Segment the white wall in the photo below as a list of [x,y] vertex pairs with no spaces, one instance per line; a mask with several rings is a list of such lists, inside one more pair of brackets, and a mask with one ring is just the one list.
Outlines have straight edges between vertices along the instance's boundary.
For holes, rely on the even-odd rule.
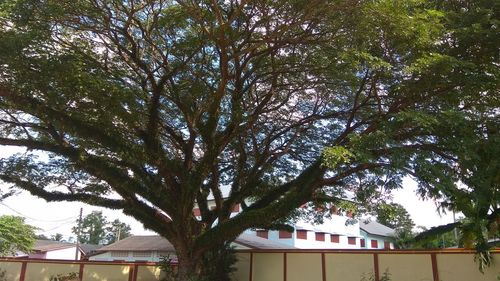
[[[46,259],[54,259],[71,260],[75,260],[75,255],[76,247],[71,247],[69,248],[60,249],[58,250],[48,251],[45,256]],[[79,250],[78,252],[78,260],[79,260],[81,256],[81,252]]]
[[[384,242],[388,241],[389,243],[390,241],[390,249],[394,249],[395,248],[394,244],[390,239],[389,237],[378,236],[376,235],[372,235],[363,231],[362,231],[361,235],[364,237],[365,241],[365,245],[366,245],[365,249],[384,249]],[[378,246],[377,248],[373,248],[371,245],[371,240],[377,240],[378,242]]]
[[[167,253],[152,251],[149,257],[134,257],[134,252],[128,251],[130,252],[126,252],[126,256],[114,256],[112,251],[108,251],[110,252],[106,252],[89,257],[89,260],[94,261],[111,261],[115,260],[120,261],[125,261],[129,262],[138,261],[159,262],[162,255],[166,255]],[[169,257],[173,259],[177,259],[176,258],[175,254],[171,253],[169,253]]]

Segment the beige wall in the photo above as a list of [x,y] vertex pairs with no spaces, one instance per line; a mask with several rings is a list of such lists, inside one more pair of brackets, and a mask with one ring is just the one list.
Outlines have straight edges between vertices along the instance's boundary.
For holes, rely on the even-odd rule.
[[[253,280],[251,281],[279,281],[284,280],[284,253],[253,253],[253,268],[252,272]],[[243,281],[242,279],[237,281]]]
[[235,265],[236,270],[233,274],[232,278],[233,280],[244,281],[249,281],[250,273],[250,264],[251,254],[249,253],[237,253],[237,261]]
[[[379,271],[381,276],[387,268],[392,281],[433,281],[431,252],[419,253],[387,252],[378,252]],[[472,253],[442,253],[436,252],[436,259],[440,281],[495,281],[500,274],[500,253],[493,253],[496,263],[485,271],[484,275],[479,272]],[[248,252],[239,252],[238,256],[237,269],[233,276],[234,281],[284,281],[285,255],[281,252],[256,252],[252,254]],[[370,280],[374,273],[374,258],[373,253],[333,252],[324,252],[325,276],[327,281],[353,281]],[[286,257],[286,281],[297,281],[301,280],[314,281],[323,281],[322,254],[319,252],[287,252]],[[113,264],[88,264],[84,266],[83,281],[128,281],[131,265],[119,263]],[[49,262],[29,261],[26,268],[25,281],[47,281],[54,275],[79,271],[79,264]],[[153,265],[138,264],[137,281],[161,281],[160,269]],[[6,270],[6,281],[19,281],[22,262],[13,260],[0,260],[0,269]]]
[[126,265],[99,265],[87,264],[84,268],[83,276],[82,281],[128,281],[129,275],[130,266]]
[[358,281],[362,280],[363,276],[367,277],[373,276],[374,272],[373,266],[374,264],[373,254],[363,254],[325,254],[325,265],[326,281]]
[[[287,281],[322,281],[322,258],[320,253],[288,253],[286,258],[287,264]],[[304,270],[305,267],[309,270]]]
[[5,272],[5,281],[15,281],[19,280],[22,264],[21,262],[12,262],[0,261],[0,270],[4,270]]
[[379,254],[379,270],[380,276],[383,276],[384,272],[387,272],[392,280],[419,281],[433,281],[433,276],[431,254]]
[[494,255],[494,260],[495,264],[491,267],[486,269],[484,275],[479,272],[478,266],[474,261],[474,254],[437,254],[437,260],[439,276],[441,281],[495,281],[500,274],[500,253]]
[[52,276],[56,276],[59,274],[63,274],[74,273],[78,274],[80,268],[79,264],[72,264],[50,263],[41,263],[31,262],[27,264],[25,280],[49,281]]
[[159,267],[153,266],[138,266],[138,268],[137,281],[155,281],[160,280],[161,276],[161,270]]

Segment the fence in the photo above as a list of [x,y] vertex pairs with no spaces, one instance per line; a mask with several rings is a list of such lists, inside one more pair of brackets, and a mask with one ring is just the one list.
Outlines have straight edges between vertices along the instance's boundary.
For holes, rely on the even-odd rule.
[[161,272],[155,263],[136,263],[114,262],[101,262],[54,260],[31,259],[27,260],[7,259],[0,259],[0,269],[5,271],[4,279],[0,281],[50,281],[51,277],[57,276],[59,274],[76,274],[80,280],[87,281],[157,281],[161,279]]
[[[385,280],[400,281],[495,281],[500,275],[500,251],[493,252],[496,263],[482,274],[478,271],[478,266],[474,261],[474,252],[461,249],[455,250],[431,251],[400,251],[396,250],[384,251],[338,250],[297,250],[275,251],[239,251],[238,256],[237,270],[234,280],[241,281],[370,281],[380,281]],[[388,279],[383,278],[385,275]]]
[[[459,249],[457,250],[431,251],[400,251],[396,250],[384,251],[341,250],[238,250],[238,261],[236,265],[237,270],[234,275],[234,281],[382,281],[385,275],[392,281],[495,281],[500,274],[500,250],[492,253],[495,257],[496,263],[482,274],[478,270],[478,265],[473,261],[474,252]],[[161,280],[161,272],[155,263],[102,262],[51,260],[35,260],[0,259],[0,269],[5,271],[4,281],[49,281],[51,277],[60,274],[76,273],[82,281],[156,281]]]

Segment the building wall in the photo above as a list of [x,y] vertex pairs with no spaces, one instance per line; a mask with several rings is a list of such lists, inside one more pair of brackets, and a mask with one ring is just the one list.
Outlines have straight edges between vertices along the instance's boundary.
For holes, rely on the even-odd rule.
[[[272,230],[267,232],[267,239],[279,242],[300,249],[360,249],[360,232],[359,223],[349,224],[346,225],[346,221],[350,218],[344,216],[336,215],[332,215],[331,218],[325,218],[324,223],[320,225],[313,225],[304,221],[299,221],[296,225],[296,229],[292,234],[292,238],[280,238],[279,231]],[[301,239],[297,234],[298,231],[307,231],[307,239]],[[339,236],[339,242],[332,242],[331,238],[334,234]],[[318,241],[315,234],[322,234],[324,237],[324,241]],[[257,235],[257,232],[253,230],[249,230],[245,232],[253,235]],[[349,237],[355,240],[355,244],[349,244]]]
[[149,262],[159,262],[162,256],[168,256],[173,259],[177,258],[174,253],[161,252],[155,251],[140,252],[124,251],[109,251],[100,254],[89,257],[89,261],[115,261],[136,262],[140,261]]
[[[48,251],[45,258],[48,259],[58,259],[69,260],[73,260],[75,259],[75,255],[76,247],[70,247],[72,248],[59,249],[61,250]],[[81,256],[81,252],[79,251],[78,251],[78,258],[79,260]]]
[[[364,249],[385,249],[385,242],[389,242],[389,249],[395,249],[395,246],[393,240],[388,237],[379,236],[370,234],[362,230],[361,231],[361,235],[365,241],[365,245]],[[377,247],[372,247],[372,240],[378,241],[377,242]]]

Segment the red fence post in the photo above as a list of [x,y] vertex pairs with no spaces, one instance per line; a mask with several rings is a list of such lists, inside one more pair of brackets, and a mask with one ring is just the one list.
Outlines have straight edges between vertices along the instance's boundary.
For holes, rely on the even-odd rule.
[[253,281],[253,252],[251,252],[250,255],[250,259],[249,274],[249,281]]
[[82,280],[83,280],[83,276],[84,268],[85,264],[82,262],[81,261],[79,268],[79,279]]
[[19,281],[25,281],[25,278],[27,266],[27,261],[23,261],[22,264],[21,268],[20,277]]
[[379,269],[379,264],[378,253],[374,253],[373,255],[374,261],[374,277],[375,281],[379,281],[380,280]]
[[431,256],[432,269],[433,275],[433,280],[435,281],[439,281],[439,275],[437,261],[436,253],[432,253]]
[[134,281],[134,273],[135,269],[134,265],[129,265],[129,272],[128,281]]
[[283,259],[284,265],[283,267],[284,271],[283,275],[284,273],[284,279],[282,280],[287,281],[287,254],[285,251],[283,254]]
[[321,253],[321,257],[322,269],[322,281],[326,281],[326,268],[325,253],[323,253],[325,252]]

